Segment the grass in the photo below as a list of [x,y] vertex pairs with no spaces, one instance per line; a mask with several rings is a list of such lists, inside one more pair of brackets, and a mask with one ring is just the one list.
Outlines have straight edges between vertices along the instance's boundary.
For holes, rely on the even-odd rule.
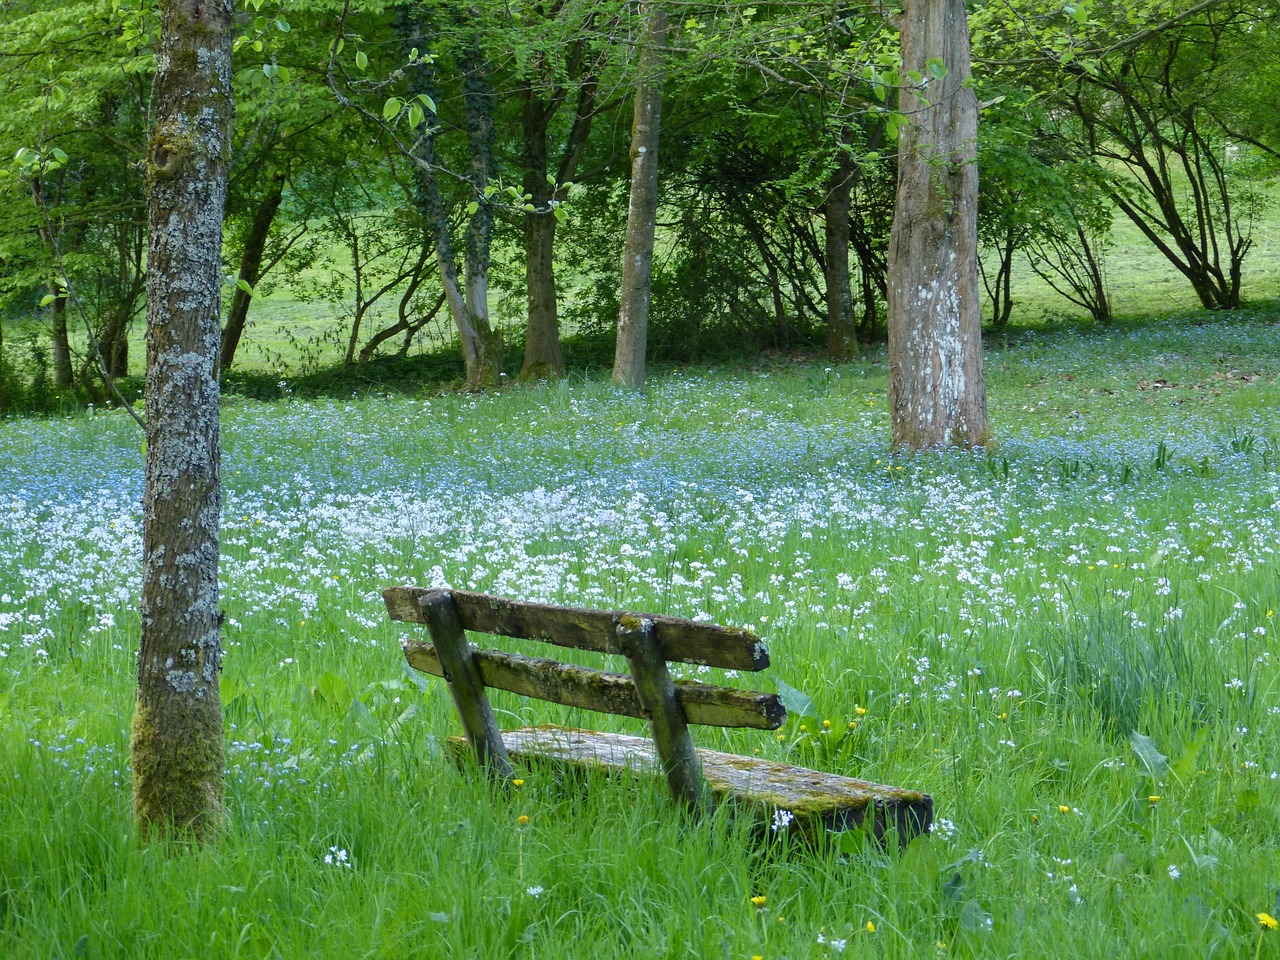
[[[2,957],[632,957],[1015,956],[1280,955],[1280,935],[1263,931],[1255,914],[1280,912],[1280,681],[1274,648],[1280,631],[1280,427],[1280,316],[1269,310],[1087,331],[1026,332],[991,345],[990,406],[1000,445],[989,453],[890,457],[884,363],[665,371],[641,397],[590,378],[487,395],[229,398],[224,411],[223,584],[229,823],[221,842],[199,853],[141,845],[130,820],[127,733],[132,706],[140,537],[141,439],[130,420],[107,412],[0,422],[0,949]],[[815,718],[793,717],[780,734],[696,729],[699,744],[760,754],[933,792],[935,832],[895,854],[796,850],[784,834],[763,845],[728,815],[695,825],[670,808],[661,785],[565,781],[538,769],[508,798],[440,756],[439,739],[458,730],[443,684],[408,675],[377,595],[389,583],[441,584],[571,604],[651,610],[753,627],[770,641],[774,668],[734,683],[769,688],[772,675],[813,698]],[[495,695],[502,723],[557,722],[639,732],[636,724]]]

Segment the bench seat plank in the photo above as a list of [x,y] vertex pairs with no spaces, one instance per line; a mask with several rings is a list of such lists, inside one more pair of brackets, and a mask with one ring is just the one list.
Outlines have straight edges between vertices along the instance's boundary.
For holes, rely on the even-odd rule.
[[[629,675],[601,671],[544,658],[533,658],[476,648],[472,653],[484,686],[573,707],[638,718],[646,718],[632,679]],[[785,721],[786,711],[777,695],[681,680],[675,683],[677,699],[689,724],[776,730]],[[403,643],[406,660],[416,670],[443,678],[445,673],[433,644],[410,640]]]
[[[931,795],[864,781],[775,761],[698,748],[706,783],[716,801],[730,800],[772,825],[776,811],[789,811],[795,818],[790,828],[812,838],[825,832],[860,828],[869,808],[874,818],[872,829],[877,840],[893,829],[903,842],[930,829],[933,805]],[[508,755],[522,762],[552,761],[581,769],[653,774],[657,771],[653,742],[648,738],[541,725],[502,733]],[[466,740],[452,737],[451,744],[455,750],[465,750]]]
[[[624,620],[651,619],[665,660],[754,672],[770,666],[766,644],[751,631],[659,615],[572,608],[451,590],[462,626],[468,631],[535,640],[576,649],[622,655],[616,636],[617,625]],[[384,601],[392,620],[424,624],[419,598],[434,591],[425,588],[400,585],[383,590]]]

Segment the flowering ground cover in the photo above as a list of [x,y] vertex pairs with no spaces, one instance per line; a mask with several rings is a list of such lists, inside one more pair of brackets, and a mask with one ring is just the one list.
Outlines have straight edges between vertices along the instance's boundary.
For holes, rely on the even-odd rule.
[[[141,439],[131,421],[111,413],[0,423],[0,955],[7,957],[634,957],[1011,956],[1280,955],[1280,653],[1280,323],[1264,312],[1100,333],[1035,334],[989,352],[990,405],[1000,444],[989,452],[890,457],[884,363],[668,372],[642,397],[583,380],[486,396],[227,403],[224,415],[224,701],[228,724],[228,827],[212,850],[171,856],[138,843],[130,821],[128,754],[140,554]],[[439,739],[457,730],[444,686],[407,673],[378,593],[392,583],[438,584],[576,605],[631,608],[750,626],[767,639],[794,715],[779,733],[695,730],[699,744],[780,758],[934,793],[935,833],[897,852],[862,847],[855,836],[819,851],[797,849],[784,822],[762,839],[725,814],[695,825],[672,810],[660,785],[566,782],[535,768],[507,798],[440,757]],[[494,695],[503,723],[560,722],[640,732],[631,722]]]

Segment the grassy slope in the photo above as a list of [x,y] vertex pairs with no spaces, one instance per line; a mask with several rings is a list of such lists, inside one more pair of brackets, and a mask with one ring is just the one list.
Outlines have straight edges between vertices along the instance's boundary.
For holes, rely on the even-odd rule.
[[[1280,687],[1274,652],[1280,597],[1275,551],[1280,539],[1280,338],[1274,313],[1097,331],[1025,335],[989,355],[992,412],[1001,446],[990,456],[887,457],[886,370],[878,363],[663,375],[642,398],[593,382],[515,390],[496,396],[229,403],[224,418],[226,674],[229,762],[227,837],[211,851],[171,856],[138,846],[129,817],[127,746],[136,622],[140,446],[132,424],[110,415],[0,423],[0,955],[7,957],[435,957],[826,956],[841,939],[857,954],[1023,956],[1253,955],[1260,932],[1254,913],[1276,910]],[[727,816],[697,827],[681,820],[656,786],[563,782],[539,770],[508,800],[438,758],[437,739],[457,728],[444,688],[408,679],[376,595],[389,582],[434,582],[571,603],[651,609],[753,626],[771,642],[776,676],[809,693],[836,734],[796,717],[779,737],[751,732],[696,731],[697,740],[933,791],[940,828],[899,857],[801,853],[780,838],[762,848]],[[502,720],[635,727],[500,696]],[[1178,769],[1131,746],[1137,730]]]

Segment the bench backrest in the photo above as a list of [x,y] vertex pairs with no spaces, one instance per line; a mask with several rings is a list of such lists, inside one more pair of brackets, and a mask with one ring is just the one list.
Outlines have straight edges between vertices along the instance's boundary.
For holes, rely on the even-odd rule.
[[[765,643],[749,631],[658,615],[570,608],[458,591],[392,586],[383,592],[391,619],[425,625],[433,642],[405,641],[405,656],[412,667],[446,679],[469,741],[483,765],[499,776],[510,776],[511,769],[484,689],[490,687],[579,708],[647,719],[672,795],[696,808],[707,802],[700,765],[687,728],[689,724],[776,729],[785,721],[786,711],[777,695],[683,680],[674,683],[667,668],[668,660],[745,671],[760,671],[770,664]],[[540,641],[564,647],[626,656],[631,674],[627,675],[474,647],[466,640],[466,630]]]

